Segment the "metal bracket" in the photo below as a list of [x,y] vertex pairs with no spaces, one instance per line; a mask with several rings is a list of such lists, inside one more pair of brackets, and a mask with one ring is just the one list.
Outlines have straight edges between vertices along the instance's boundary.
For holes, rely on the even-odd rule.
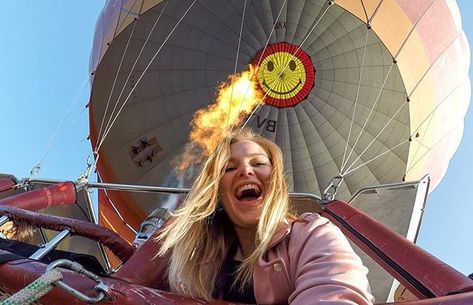
[[2,226],[8,222],[9,220],[9,218],[5,215],[1,216],[0,217],[0,226]]
[[64,229],[55,236],[55,237],[45,244],[40,246],[40,247],[36,252],[32,254],[29,258],[36,260],[39,260],[52,250],[55,249],[60,242],[70,235],[70,230],[66,229]]

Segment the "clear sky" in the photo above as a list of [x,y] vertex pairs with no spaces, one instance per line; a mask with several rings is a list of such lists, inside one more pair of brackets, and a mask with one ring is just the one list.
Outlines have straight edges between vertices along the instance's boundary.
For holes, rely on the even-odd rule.
[[[4,13],[0,21],[0,128],[2,132],[0,150],[0,173],[9,173],[19,178],[28,177],[31,169],[45,156],[41,170],[37,177],[75,180],[86,169],[86,160],[91,148],[88,139],[88,114],[86,108],[90,90],[88,82],[81,91],[81,87],[88,78],[88,66],[96,20],[104,4],[105,0],[88,0],[76,1],[48,0],[44,1],[10,1],[3,3]],[[460,147],[452,159],[447,174],[438,187],[430,194],[418,241],[422,247],[465,274],[473,273],[473,243],[471,237],[473,233],[473,190],[471,179],[473,168],[473,112],[471,104],[465,119],[465,131]],[[473,0],[460,0],[459,4],[463,19],[463,28],[471,43],[473,35]],[[48,144],[55,133],[53,145]]]

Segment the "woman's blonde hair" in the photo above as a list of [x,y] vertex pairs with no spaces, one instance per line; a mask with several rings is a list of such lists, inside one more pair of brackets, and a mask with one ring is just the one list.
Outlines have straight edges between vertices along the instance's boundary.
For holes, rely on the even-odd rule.
[[20,221],[16,221],[16,220],[11,222],[11,227],[8,229],[2,232],[8,239],[21,241],[22,242],[30,242],[33,238],[34,230],[33,226],[32,226],[27,223]]
[[157,257],[170,252],[170,262],[168,270],[168,279],[171,290],[180,294],[200,298],[206,300],[210,300],[215,287],[215,281],[230,247],[237,238],[230,220],[223,211],[219,212],[219,184],[230,156],[230,147],[233,143],[245,140],[253,141],[262,147],[268,155],[272,169],[269,191],[264,200],[260,219],[257,228],[255,239],[254,251],[243,261],[238,270],[233,284],[239,284],[241,288],[252,281],[252,270],[257,261],[268,249],[270,242],[278,227],[285,221],[294,217],[290,210],[287,186],[284,175],[282,153],[278,146],[271,141],[261,136],[254,134],[250,129],[242,129],[228,135],[202,165],[201,170],[181,208],[174,212],[170,223],[157,238],[163,242]]

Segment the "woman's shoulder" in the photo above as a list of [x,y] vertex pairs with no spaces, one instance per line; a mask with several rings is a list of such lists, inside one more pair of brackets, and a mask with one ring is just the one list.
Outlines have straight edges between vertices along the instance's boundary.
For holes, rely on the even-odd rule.
[[292,222],[292,230],[313,230],[318,227],[329,225],[327,226],[332,226],[330,220],[324,217],[317,213],[304,213],[300,215]]
[[309,242],[307,241],[327,243],[331,244],[336,243],[342,243],[342,245],[348,244],[346,238],[339,228],[333,224],[330,220],[316,213],[304,213],[295,220],[293,222],[290,237],[293,241],[297,239],[297,243],[304,241]]
[[343,233],[328,219],[316,213],[304,213],[289,221],[286,222],[280,226],[274,235],[269,248],[271,248],[276,245],[285,240],[291,244],[297,244],[301,246],[305,244],[308,241],[313,242],[317,240],[324,240],[345,239]]
[[321,222],[329,221],[328,219],[324,217],[317,213],[306,212],[298,216],[295,222],[301,222],[308,223],[316,221],[323,221]]

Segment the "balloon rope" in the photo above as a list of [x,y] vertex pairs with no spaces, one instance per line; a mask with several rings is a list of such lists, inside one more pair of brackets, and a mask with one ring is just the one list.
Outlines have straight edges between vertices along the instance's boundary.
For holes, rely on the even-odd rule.
[[[378,4],[374,10],[372,15],[371,16],[368,21],[368,24],[371,24],[372,22],[372,21],[377,14],[379,10],[379,9],[383,3],[384,1],[385,0],[381,0]],[[363,7],[364,9],[364,4]]]
[[364,48],[363,53],[362,61],[357,88],[356,94],[353,106],[353,110],[350,125],[343,156],[340,170],[339,175],[340,175],[348,160],[349,159],[345,159],[346,157],[350,139],[351,137],[354,120],[355,115],[357,106],[362,79],[365,64],[367,45],[368,39],[368,35],[370,31],[371,28],[367,25]]
[[398,109],[395,114],[391,116],[391,117],[386,123],[383,127],[366,147],[358,156],[346,170],[340,175],[343,176],[347,174],[354,165],[362,156],[371,146],[378,138],[385,129],[394,119],[400,112],[408,102],[407,103],[407,99]]
[[[238,41],[235,61],[233,74],[236,74],[237,70],[239,56],[241,44],[243,28],[246,12],[247,4],[247,0],[245,0],[244,3],[242,16],[241,20],[239,36]],[[228,112],[226,125],[227,131],[229,126],[230,121],[231,107],[233,99],[233,96],[234,86],[232,85]],[[245,95],[246,97],[246,92]]]
[[[414,135],[417,135],[424,124],[424,123],[428,121],[427,126],[425,129],[427,130],[430,125],[433,118],[433,116],[438,109],[452,94],[456,92],[456,90],[462,86],[465,82],[469,82],[469,77],[467,76],[464,80],[459,83],[448,95],[439,102],[436,106],[424,119],[413,132]],[[414,166],[424,157],[426,153],[430,151],[431,148],[430,148],[425,145],[419,140],[417,140],[417,142],[428,149],[428,151],[426,152],[421,156],[412,164],[408,166],[407,167],[406,173],[411,170],[413,166]],[[416,151],[411,159],[415,161],[417,156],[420,146],[419,148],[418,146]],[[444,139],[444,137],[440,137],[440,139],[434,146],[438,144],[438,142],[439,142]],[[446,134],[449,134],[453,131],[450,131]],[[424,134],[421,136],[423,137],[426,135]]]
[[366,24],[369,24],[369,20],[370,21],[368,16],[366,8],[364,3],[363,0],[360,0],[362,6],[366,19]]
[[430,9],[436,0],[432,0],[432,1],[427,8],[416,21],[415,23],[406,37],[403,42],[396,54],[395,53],[394,59],[397,59],[400,53],[404,48],[405,45],[411,36],[418,25],[420,21]]
[[455,42],[461,34],[461,31],[459,31],[457,35],[455,37],[446,47],[435,59],[432,63],[424,73],[415,86],[407,96],[408,98],[409,99],[417,89],[422,81],[423,81],[430,71],[435,64],[440,58],[441,56],[445,54],[445,53]]
[[[380,98],[381,94],[384,89],[387,80],[393,67],[397,62],[397,58],[416,28],[422,18],[431,7],[435,0],[433,0],[428,7],[419,18],[418,18],[396,53],[394,57],[388,72],[380,89],[377,97],[371,108],[369,114],[366,119],[362,128],[361,128],[357,138],[351,149],[349,154],[346,160],[345,164],[342,165],[340,172],[344,172],[344,169],[347,164],[349,159],[354,151],[355,148],[364,130],[373,111]],[[376,9],[370,21],[371,23],[375,14],[378,10],[381,4],[381,2]],[[351,168],[354,164],[354,161],[350,166]]]
[[[329,8],[333,5],[333,1],[327,1],[328,4],[326,8],[322,14],[320,16],[318,20],[314,23],[312,27],[306,35],[294,53],[292,54],[294,59],[294,57],[299,51],[320,22],[327,12]],[[288,66],[287,64],[286,69]],[[283,73],[284,71],[280,72]]]
[[411,165],[406,169],[406,174],[411,171],[413,167],[425,157],[430,151],[436,147],[447,137],[455,131],[458,129],[455,127],[453,128],[452,128],[441,138],[437,141],[431,146],[429,147],[422,143],[418,140],[416,138],[416,142],[427,149],[413,164],[411,161]]
[[112,127],[121,112],[132,94],[137,87],[143,77],[148,70],[151,65],[166,43],[180,24],[184,18],[195,4],[198,0],[194,0],[179,20],[165,39],[161,45],[150,60],[149,62],[141,74],[133,87],[130,91],[125,100],[121,106],[114,119],[111,123],[109,128],[107,130],[102,141],[99,146],[102,144]]
[[[146,46],[151,37],[151,36],[167,6],[170,1],[166,1],[166,3],[154,23],[145,41],[142,46],[142,47],[135,60],[132,67],[129,72],[119,95],[117,99],[113,110],[107,123],[103,137],[97,142],[99,143],[96,148],[96,151],[98,151],[103,143],[111,128],[121,111],[121,110],[127,102],[128,98],[137,86],[138,81],[132,89],[129,96],[125,100],[117,114],[116,113],[112,122],[112,118],[125,89],[128,82]],[[153,57],[151,61],[155,58]]]
[[[284,1],[279,11],[276,19],[272,27],[267,39],[265,43],[265,45],[261,53],[262,55],[265,52],[268,46],[273,33],[274,33],[275,27],[278,21],[287,2],[287,0],[284,0]],[[252,112],[245,121],[242,126],[240,130],[246,127],[248,121],[261,106],[263,99],[262,99],[253,110]],[[238,113],[240,113],[241,109],[242,106],[245,101],[249,87],[247,87],[245,91],[244,97],[240,103]],[[256,67],[259,67],[263,57],[261,56],[260,56],[257,63]],[[251,78],[252,80],[257,71],[255,68],[252,73]],[[230,128],[233,129],[234,125]]]
[[[279,20],[282,13],[284,7],[286,6],[287,0],[284,0],[284,2],[282,4],[275,21],[274,22],[270,32],[267,39],[265,43],[265,45],[261,53],[262,54],[265,52],[269,44],[271,38],[275,30],[275,27]],[[257,66],[259,66],[263,58],[261,55],[260,58],[258,60]],[[254,70],[253,75],[255,72]]]
[[111,206],[119,217],[123,224],[127,227],[132,231],[132,233],[136,235],[137,231],[130,225],[126,222],[122,215],[113,202],[110,198],[108,194],[106,189],[103,189],[104,192],[108,202],[109,202]]
[[[347,172],[343,175],[348,175],[361,167],[374,160],[389,152],[407,142],[413,141],[415,140],[419,145],[424,147],[427,149],[415,162],[408,166],[407,165],[406,174],[419,162],[421,161],[424,156],[428,154],[431,150],[437,146],[446,138],[453,132],[456,130],[456,127],[451,129],[442,137],[431,146],[429,147],[424,144],[419,140],[417,140],[417,135],[420,128],[422,124],[429,120],[429,126],[432,119],[432,116],[438,107],[452,94],[466,81],[470,82],[467,76],[457,87],[453,89],[451,93],[444,98],[439,105],[437,105],[435,109],[429,113],[429,114],[412,134],[409,139],[402,142],[397,145],[389,150],[383,153]],[[415,160],[415,156],[411,159]]]
[[[453,44],[461,34],[461,32],[459,32],[456,36],[448,45],[437,57],[425,72],[412,90],[408,95],[408,100],[410,100],[410,98],[417,89],[421,83],[425,78],[428,74],[428,73],[439,59]],[[430,117],[445,100],[444,98],[432,111],[419,125],[418,129],[423,125],[426,120]],[[420,147],[419,145],[413,155],[412,160],[415,160],[419,151]],[[427,130],[429,125],[430,127],[431,119],[429,119],[429,122],[426,128]],[[421,143],[420,140],[419,143]]]
[[391,148],[378,155],[354,168],[350,170],[345,172],[343,176],[346,176],[359,169],[360,168],[373,161],[390,152],[400,146],[410,141],[410,139],[406,139],[408,140],[405,140]]
[[[134,32],[136,25],[136,20],[139,14],[135,14],[135,22],[133,26],[132,31],[129,38],[123,55],[116,73],[110,93],[102,119],[99,131],[97,135],[97,144],[101,138],[101,134],[103,126],[107,113],[111,98],[116,82],[118,75],[120,71],[123,60],[128,48],[129,43]],[[120,23],[117,25],[116,29],[121,28],[127,18],[132,12],[133,8],[138,1],[139,0],[135,0]],[[96,157],[93,164],[93,168],[95,168],[98,162],[99,156],[98,147],[92,152]],[[83,176],[88,179],[91,172],[92,164],[88,163],[85,172]],[[98,62],[97,62],[95,68],[94,66],[93,72],[97,68]],[[112,111],[111,115],[114,113]]]
[[[135,18],[131,33],[128,39],[118,67],[116,72],[115,75],[106,105],[102,118],[101,123],[98,134],[97,139],[101,139],[103,127],[104,127],[105,118],[107,117],[107,114],[110,103],[119,74],[126,54],[131,40],[133,36],[136,27],[137,21]],[[115,106],[110,114],[110,117],[107,123],[107,125],[110,121],[111,116],[112,116],[115,111],[117,103]],[[95,152],[98,152],[98,149],[95,149]]]
[[[69,107],[64,114],[61,120],[58,124],[49,141],[46,148],[44,153],[37,164],[31,169],[29,178],[31,179],[32,176],[37,174],[41,169],[41,165],[46,159],[53,147],[57,142],[57,136],[61,126],[63,125],[66,118],[77,104],[79,100],[83,93],[85,87],[89,80],[89,75],[84,78],[81,87],[77,91],[70,103]],[[51,155],[55,157],[59,156],[70,148],[69,147],[61,151],[57,152]],[[75,125],[73,124],[78,121],[79,117],[76,117],[74,121],[69,125],[71,126]],[[98,62],[97,62],[92,70],[94,70],[97,68]],[[81,115],[86,108],[85,106],[80,113]],[[87,139],[83,139],[79,142],[82,142]],[[69,146],[71,147],[74,145],[72,144]]]
[[38,173],[41,168],[42,163],[43,163],[52,149],[52,148],[57,142],[57,138],[59,131],[64,124],[66,117],[70,114],[72,110],[77,104],[79,100],[83,93],[83,91],[88,81],[89,76],[86,76],[81,86],[76,93],[71,101],[68,108],[59,122],[50,138],[43,154],[36,165],[32,169],[30,172],[30,177]]
[[[134,1],[130,8],[126,10],[126,14],[120,23],[117,22],[117,24],[114,37],[116,35],[118,30],[123,26],[127,18],[131,15],[136,19],[138,18],[140,13],[141,13],[141,7],[138,8],[138,13],[133,13],[132,11],[136,3],[137,5],[138,1],[139,0],[134,0]],[[123,4],[122,6],[122,10],[125,10],[123,7]]]
[[[386,84],[388,78],[391,72],[394,65],[394,60],[391,64],[389,69],[385,77],[382,85],[380,88],[376,98],[374,102],[371,107],[370,111],[367,116],[363,125],[359,132],[354,144],[353,144],[349,154],[346,160],[345,165],[345,167],[348,162],[348,161],[353,153],[356,146],[372,114],[375,108],[379,101],[384,88]],[[344,165],[340,170],[340,172],[344,172]],[[352,162],[352,164],[350,166],[354,164]]]
[[[332,1],[327,1],[328,5],[326,9],[324,11],[320,16],[317,21],[313,24],[311,28],[295,51],[291,54],[292,58],[291,57],[292,60],[297,59],[295,55],[299,52],[306,41],[315,29],[330,7],[333,3]],[[251,118],[258,106],[261,105],[268,94],[269,89],[261,99],[257,105],[258,105],[252,113],[245,121],[242,127],[242,128],[246,126],[248,122]],[[288,60],[285,66],[277,76],[274,80],[267,84],[268,86],[269,87],[277,81],[280,77],[287,69],[289,66],[289,61]],[[274,88],[269,88],[272,89]]]

